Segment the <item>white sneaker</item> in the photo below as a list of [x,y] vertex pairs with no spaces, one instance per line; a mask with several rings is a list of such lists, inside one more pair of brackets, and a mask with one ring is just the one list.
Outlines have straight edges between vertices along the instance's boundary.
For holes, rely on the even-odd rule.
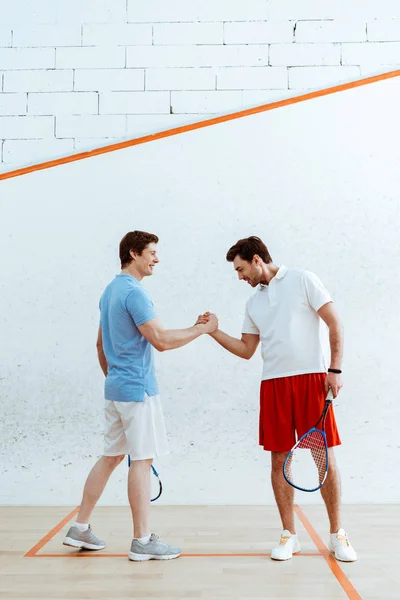
[[276,560],[287,560],[291,559],[293,554],[300,552],[301,548],[296,534],[291,534],[289,530],[284,530],[281,535],[279,545],[272,549],[271,554],[271,559]]
[[329,550],[334,554],[336,559],[341,561],[348,562],[352,562],[357,560],[357,556],[355,550],[351,545],[346,533],[341,527],[336,534],[330,534],[330,539],[328,545]]

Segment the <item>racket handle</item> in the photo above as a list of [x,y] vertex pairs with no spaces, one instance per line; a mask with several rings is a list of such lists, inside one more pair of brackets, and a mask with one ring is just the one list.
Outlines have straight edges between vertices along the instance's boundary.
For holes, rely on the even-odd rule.
[[326,398],[326,400],[330,400],[333,401],[334,397],[333,392],[331,388],[329,388]]

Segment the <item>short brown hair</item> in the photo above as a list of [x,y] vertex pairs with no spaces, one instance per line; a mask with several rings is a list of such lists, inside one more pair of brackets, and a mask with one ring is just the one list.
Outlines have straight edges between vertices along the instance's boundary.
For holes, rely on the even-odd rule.
[[159,238],[154,234],[136,230],[132,232],[128,232],[121,240],[119,248],[119,254],[121,262],[121,269],[132,262],[132,258],[130,254],[130,250],[140,255],[149,243],[158,243]]
[[271,263],[272,259],[266,246],[259,237],[255,236],[250,237],[238,240],[235,245],[232,246],[227,253],[226,258],[228,262],[233,262],[236,256],[239,255],[244,260],[251,263],[255,255],[257,255],[266,263]]

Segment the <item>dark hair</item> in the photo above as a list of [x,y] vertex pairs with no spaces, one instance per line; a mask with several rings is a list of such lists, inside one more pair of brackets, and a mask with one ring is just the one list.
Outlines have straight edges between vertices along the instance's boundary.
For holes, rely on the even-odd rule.
[[226,258],[228,262],[233,262],[236,256],[239,255],[244,260],[251,263],[255,255],[257,255],[266,263],[271,263],[272,259],[266,246],[259,237],[252,236],[250,237],[238,240],[235,245],[232,246],[227,253]]
[[130,254],[130,250],[140,255],[149,243],[158,243],[159,239],[155,234],[153,234],[141,231],[134,231],[132,232],[128,232],[121,240],[119,248],[119,254],[121,262],[121,269],[132,262],[132,258]]

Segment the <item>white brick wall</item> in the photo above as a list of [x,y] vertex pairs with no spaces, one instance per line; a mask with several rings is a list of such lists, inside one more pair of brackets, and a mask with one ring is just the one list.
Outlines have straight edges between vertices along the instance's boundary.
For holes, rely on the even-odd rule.
[[11,46],[12,35],[12,31],[10,27],[8,27],[0,25],[0,47],[7,47]]
[[101,91],[105,90],[112,91],[137,91],[144,90],[144,77],[145,73],[144,69],[97,69],[89,70],[85,69],[81,70],[77,69],[74,74],[74,90],[79,91]]
[[205,68],[181,68],[149,69],[146,70],[146,81],[145,85],[147,90],[214,90],[216,86],[216,77],[214,69],[205,67]]
[[286,68],[272,67],[261,67],[235,68],[222,68],[218,71],[217,78],[217,89],[221,90],[260,89],[287,89],[288,85],[288,72]]
[[367,23],[367,35],[368,41],[400,41],[400,18],[398,19],[384,19],[369,21]]
[[153,41],[154,45],[186,45],[223,44],[223,23],[166,23],[164,24],[155,24],[153,28]]
[[62,115],[56,117],[56,138],[74,138],[78,137],[83,138],[120,137],[124,137],[126,133],[126,116],[107,115],[78,116]]
[[69,93],[57,92],[55,93],[28,93],[28,114],[33,115],[45,115],[70,114],[74,115],[85,114],[98,114],[98,94],[93,92],[75,92]]
[[54,116],[44,117],[14,116],[16,117],[0,117],[0,138],[7,138],[11,140],[20,139],[34,139],[51,138],[54,133]]
[[42,92],[73,91],[73,70],[30,70],[26,71],[22,71],[8,71],[4,73],[4,86],[3,90],[6,92]]
[[280,21],[265,22],[228,22],[224,24],[224,44],[254,44],[279,43],[292,42],[294,39],[294,24],[289,21]]
[[126,114],[166,114],[170,113],[170,92],[152,92],[108,92],[100,94],[100,114],[113,114],[117,115]]
[[[2,93],[0,96],[0,115],[25,115],[27,112],[27,95],[22,93]],[[3,136],[0,130],[0,138]]]
[[168,128],[215,114],[273,101],[307,90],[330,86],[371,74],[398,69],[400,64],[400,2],[396,0],[365,0],[356,3],[343,0],[218,0],[209,3],[202,0],[150,0],[140,3],[135,0],[65,0],[50,2],[46,0],[14,0],[2,5],[0,24],[0,145],[3,149],[0,172],[19,165],[19,161],[35,162],[50,152],[73,152],[119,139]]

